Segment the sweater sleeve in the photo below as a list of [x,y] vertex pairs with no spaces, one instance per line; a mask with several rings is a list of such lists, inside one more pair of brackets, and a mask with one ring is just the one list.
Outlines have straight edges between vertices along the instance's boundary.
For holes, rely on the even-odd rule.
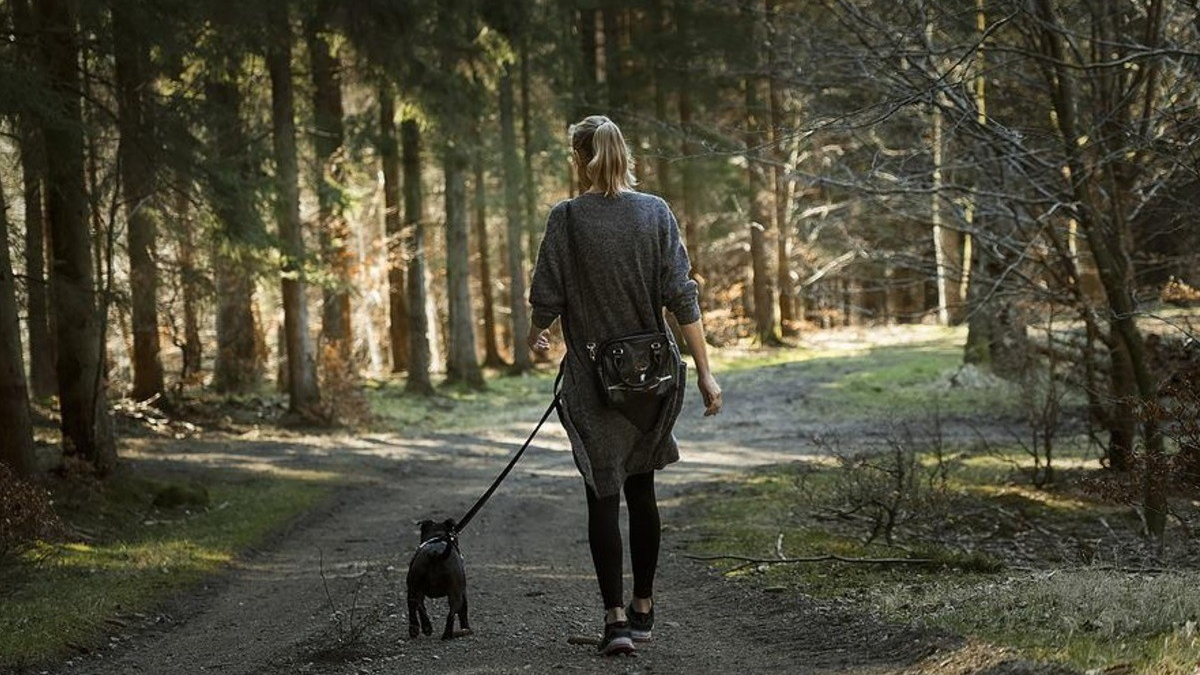
[[671,210],[664,203],[665,217],[665,241],[663,247],[663,266],[661,272],[661,285],[664,303],[667,308],[681,325],[688,325],[701,319],[698,295],[698,284],[690,277],[691,265],[688,253],[682,241],[677,220]]
[[529,299],[532,309],[531,319],[534,326],[541,329],[548,328],[566,309],[566,292],[563,266],[565,209],[564,203],[559,203],[550,212],[536,261],[529,294]]

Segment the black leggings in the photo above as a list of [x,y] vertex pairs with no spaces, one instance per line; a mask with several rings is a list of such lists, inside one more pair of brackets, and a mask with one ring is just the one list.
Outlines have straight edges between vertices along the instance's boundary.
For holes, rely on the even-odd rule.
[[[628,513],[631,563],[634,583],[634,597],[651,598],[660,544],[661,529],[654,485],[654,471],[628,476],[624,484],[624,492]],[[623,607],[623,558],[622,539],[619,524],[620,494],[599,498],[589,485],[587,490],[589,544],[605,609]]]

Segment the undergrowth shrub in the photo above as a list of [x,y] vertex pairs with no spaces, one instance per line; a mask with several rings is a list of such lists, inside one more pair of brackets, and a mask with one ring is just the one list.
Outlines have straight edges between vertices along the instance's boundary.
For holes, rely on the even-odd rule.
[[1200,346],[1195,337],[1169,338],[1153,335],[1146,339],[1150,363],[1160,379],[1159,398],[1152,404],[1144,407],[1139,413],[1142,418],[1156,421],[1166,437],[1173,442],[1174,447],[1163,468],[1171,486],[1195,489],[1200,487]]
[[386,584],[389,568],[385,569],[369,565],[356,574],[340,575],[338,579],[350,585],[349,590],[342,589],[342,593],[335,595],[325,569],[323,550],[319,552],[319,573],[329,612],[328,639],[321,651],[334,652],[362,646],[366,632],[383,623],[389,610],[395,608],[394,604],[371,603],[365,599],[370,594],[369,587],[373,584]]
[[53,510],[49,493],[44,489],[15,475],[7,465],[0,463],[0,568],[13,564],[23,555],[35,547],[38,541],[53,537],[61,531],[61,523]]
[[342,357],[337,345],[331,343],[324,346],[320,363],[321,394],[323,401],[324,414],[328,421],[354,426],[365,423],[370,420],[372,415],[369,401],[364,389],[362,378],[358,373],[353,360],[348,361]]
[[1200,373],[1188,373],[1170,380],[1162,389],[1168,400],[1163,404],[1173,412],[1173,421],[1165,426],[1165,433],[1175,442],[1177,450],[1171,458],[1169,463],[1171,476],[1178,484],[1193,489],[1200,488],[1200,388]]
[[[869,544],[881,536],[890,545],[894,544],[897,528],[919,517],[939,517],[945,496],[949,471],[939,422],[928,436],[919,440],[908,427],[888,436],[887,449],[849,454],[834,452],[840,465],[835,481],[835,489],[843,505],[838,511],[842,516],[861,517],[871,529],[864,539]],[[926,465],[924,458],[932,458],[932,464]]]
[[1161,533],[1154,533],[1148,521],[1149,501],[1152,495],[1162,499],[1168,520],[1179,524],[1186,540],[1190,539],[1197,523],[1197,512],[1194,500],[1200,490],[1200,363],[1200,351],[1191,339],[1168,339],[1153,335],[1146,339],[1150,362],[1160,379],[1158,396],[1153,402],[1140,404],[1135,411],[1140,423],[1154,422],[1167,441],[1163,452],[1149,452],[1143,444],[1129,454],[1126,470],[1093,477],[1083,482],[1085,491],[1110,501],[1131,505],[1142,518],[1144,535],[1161,537]]

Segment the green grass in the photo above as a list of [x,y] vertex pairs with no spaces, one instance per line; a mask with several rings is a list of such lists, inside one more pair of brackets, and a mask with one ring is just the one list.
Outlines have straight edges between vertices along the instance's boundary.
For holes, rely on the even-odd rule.
[[[741,379],[762,377],[767,369],[784,366],[788,376],[803,379],[808,387],[807,396],[799,405],[844,419],[872,418],[885,411],[892,417],[912,417],[939,414],[964,414],[983,409],[1011,415],[1020,412],[1018,389],[1013,385],[962,366],[964,330],[921,326],[891,334],[891,340],[867,341],[859,338],[843,342],[818,342],[812,346],[777,349],[743,353],[733,351],[713,357],[714,368],[725,387],[735,391]],[[957,375],[959,386],[950,384]]]
[[909,416],[934,413],[964,413],[986,409],[1012,414],[1017,409],[1013,386],[999,382],[988,382],[986,386],[952,386],[949,381],[961,368],[961,347],[942,341],[923,344],[879,347],[851,357],[852,361],[847,364],[846,357],[830,357],[811,364],[812,373],[823,381],[813,393],[812,399],[831,410],[843,411],[854,416],[873,416],[886,411],[892,416]]
[[[1140,673],[1191,675],[1200,659],[1200,643],[1197,639],[1197,623],[1200,618],[1200,597],[1195,593],[1200,577],[1195,571],[1147,575],[1082,568],[1054,573],[1008,574],[980,583],[948,583],[925,586],[920,593],[883,594],[879,597],[884,610],[894,614],[923,616],[927,621],[996,642],[1017,646],[1038,657],[1066,661],[1082,669],[1102,669],[1122,662],[1134,665]],[[898,601],[906,605],[902,612],[893,605]]]
[[25,564],[4,572],[17,577],[0,595],[0,670],[41,662],[66,652],[71,645],[89,646],[115,628],[112,622],[126,616],[147,612],[170,595],[188,587],[214,572],[292,517],[312,507],[330,488],[326,482],[212,472],[203,477],[211,505],[194,511],[153,509],[148,502],[163,482],[130,473],[120,475],[86,496],[83,503],[69,493],[66,520],[76,531],[68,543],[44,544],[26,556]]
[[[730,554],[775,559],[779,540],[786,556],[796,558],[834,554],[849,557],[927,557],[936,561],[930,565],[876,566],[833,562],[742,566],[739,561],[714,562],[719,569],[762,585],[823,597],[847,599],[901,623],[920,622],[1024,651],[1029,657],[1065,662],[1085,670],[1128,664],[1140,675],[1194,675],[1200,654],[1200,573],[1188,570],[1150,576],[1047,561],[1059,573],[1013,569],[994,556],[965,553],[952,537],[925,541],[915,526],[896,540],[900,547],[865,542],[870,525],[833,515],[844,506],[847,484],[835,461],[783,465],[736,475],[691,503],[701,518],[691,552],[702,555]],[[966,386],[950,387],[948,381],[962,366],[962,331],[923,329],[886,344],[854,343],[805,349],[784,349],[716,362],[727,388],[735,389],[741,378],[779,377],[780,367],[812,388],[801,404],[808,414],[828,414],[842,421],[870,420],[885,412],[892,422],[920,422],[933,414],[978,416],[981,421],[1008,415],[1021,433],[1024,407],[1019,387],[967,372]],[[1070,490],[1039,490],[1027,483],[1033,458],[1009,440],[986,447],[943,446],[949,472],[944,491],[933,496],[945,502],[924,505],[943,528],[959,528],[969,537],[994,528],[998,537],[1016,537],[1034,521],[1059,532],[1094,527],[1100,519],[1119,529],[1135,532],[1139,524],[1127,507],[1102,502]],[[1079,439],[1059,438],[1053,463],[1059,471],[1095,471],[1095,452]],[[935,460],[926,454],[921,463],[928,468]]]
[[[1059,572],[1011,569],[993,556],[971,554],[909,535],[898,538],[898,547],[864,542],[868,527],[830,515],[838,505],[838,467],[799,462],[737,475],[693,502],[700,515],[699,535],[691,549],[697,555],[733,554],[774,559],[779,535],[785,556],[799,558],[829,554],[871,558],[912,557],[933,558],[934,564],[883,566],[831,562],[750,566],[737,569],[738,561],[714,562],[718,568],[760,584],[819,597],[855,600],[863,608],[902,623],[919,622],[1022,650],[1033,658],[1065,662],[1085,670],[1127,663],[1143,675],[1192,675],[1200,656],[1200,593],[1200,573],[1189,570],[1150,575],[1083,567],[1059,567]],[[1022,460],[1021,455],[962,457],[947,486],[954,500],[950,509],[965,533],[989,524],[966,515],[1000,509],[1063,530],[1102,518],[1119,527],[1128,510],[1065,493],[1038,490],[1013,481],[1012,463]],[[1005,517],[991,524],[1011,525]]]
[[522,376],[489,375],[484,389],[478,390],[463,386],[441,386],[433,397],[405,393],[403,383],[377,383],[367,391],[375,420],[373,426],[389,429],[402,429],[407,433],[441,431],[476,431],[514,420],[527,419],[532,411],[543,409],[550,403],[557,368],[544,368]]

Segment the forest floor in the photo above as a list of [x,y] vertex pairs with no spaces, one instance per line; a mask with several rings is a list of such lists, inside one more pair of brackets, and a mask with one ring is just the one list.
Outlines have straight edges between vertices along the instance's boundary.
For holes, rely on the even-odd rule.
[[[510,477],[463,534],[473,634],[450,641],[407,635],[403,577],[416,542],[415,520],[460,516],[486,487],[530,431],[546,401],[527,401],[492,420],[478,420],[466,429],[314,433],[228,421],[225,429],[180,440],[141,438],[124,452],[128,464],[185,472],[194,465],[287,473],[324,472],[341,476],[332,497],[208,582],[151,612],[122,616],[108,643],[38,672],[62,675],[313,673],[358,674],[603,672],[608,673],[810,673],[936,675],[999,675],[1071,673],[1061,666],[1033,663],[1008,650],[915,624],[895,624],[851,604],[767,587],[751,578],[731,578],[687,555],[696,541],[699,515],[688,495],[721,483],[729,473],[790,461],[820,451],[807,440],[836,426],[842,439],[879,438],[877,422],[841,422],[820,406],[796,405],[820,384],[805,368],[789,368],[785,376],[767,366],[724,376],[726,408],[717,418],[705,418],[692,390],[677,429],[684,459],[658,475],[664,534],[657,584],[655,641],[640,648],[636,658],[603,659],[571,637],[599,635],[602,615],[587,545],[583,491],[561,428],[551,419]],[[944,434],[1004,433],[977,423],[957,429],[951,419]],[[445,616],[444,601],[429,601],[435,628]]]

